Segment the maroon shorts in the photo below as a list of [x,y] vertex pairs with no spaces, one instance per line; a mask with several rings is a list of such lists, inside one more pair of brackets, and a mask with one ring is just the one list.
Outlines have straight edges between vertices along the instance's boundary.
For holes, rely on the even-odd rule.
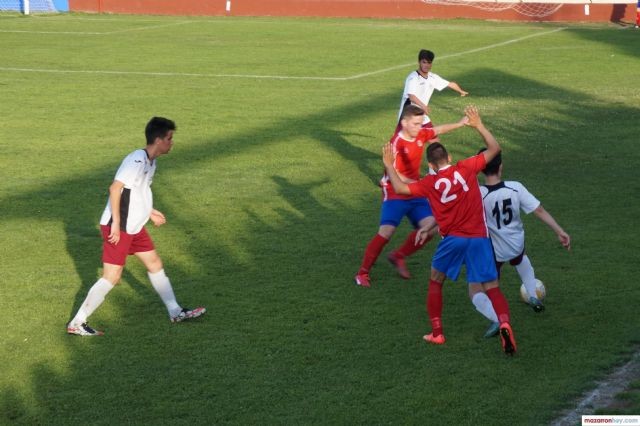
[[[514,258],[508,261],[511,265],[515,267],[521,263],[525,254],[525,253],[524,249],[521,254]],[[500,262],[496,260],[495,262],[497,271],[498,271],[498,275],[500,276],[501,267],[506,262]]]
[[103,263],[119,265],[125,265],[127,256],[131,254],[150,251],[156,249],[151,238],[144,227],[136,234],[131,234],[121,231],[119,243],[115,244],[109,243],[108,240],[111,228],[109,225],[100,225],[103,241],[103,254],[102,259]]

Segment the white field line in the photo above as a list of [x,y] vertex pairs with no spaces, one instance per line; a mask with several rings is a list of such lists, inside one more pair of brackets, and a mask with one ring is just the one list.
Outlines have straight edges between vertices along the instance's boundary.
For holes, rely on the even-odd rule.
[[73,35],[100,35],[105,34],[100,32],[80,32],[58,31],[42,31],[20,30],[0,30],[0,33],[17,33],[40,34],[50,34]]
[[301,76],[288,76],[266,75],[236,74],[215,74],[193,73],[154,72],[130,71],[89,70],[74,70],[40,69],[22,68],[0,67],[0,71],[17,72],[63,73],[78,74],[93,74],[116,75],[131,75],[181,77],[198,77],[221,78],[244,78],[267,79],[294,80],[314,80],[337,81],[343,81],[350,78],[338,77],[323,77]]
[[20,30],[0,30],[0,33],[19,33],[42,34],[52,34],[75,35],[108,35],[129,32],[146,30],[193,23],[198,21],[181,21],[167,24],[157,25],[119,30],[100,32],[67,31],[42,31]]
[[580,423],[581,415],[591,415],[599,408],[606,408],[613,402],[618,394],[628,388],[631,382],[637,378],[640,374],[640,352],[635,352],[630,361],[615,370],[602,380],[598,382],[596,388],[586,393],[578,402],[575,408],[566,411],[562,413],[561,417],[551,423],[552,426],[572,426]]
[[177,22],[166,24],[150,26],[120,30],[101,33],[107,35],[135,31],[139,31],[153,29],[161,28],[186,24],[191,24],[198,21],[181,21]]
[[[0,71],[15,72],[67,73],[74,74],[130,75],[181,77],[227,78],[243,78],[266,79],[289,80],[343,81],[354,80],[379,74],[394,70],[408,67],[416,63],[412,62],[405,64],[399,65],[365,73],[344,77],[324,77],[302,76],[268,75],[238,74],[216,74],[194,73],[158,72],[128,71],[90,70],[68,70],[0,67]],[[482,47],[461,52],[440,56],[439,60],[456,57],[479,52],[500,47],[520,41],[561,31],[566,28],[562,27],[553,30],[521,37]],[[194,22],[192,21],[184,21],[183,23]]]
[[[466,51],[440,56],[438,57],[438,61],[449,58],[451,58],[492,49],[514,43],[531,38],[546,35],[564,30],[567,27],[562,27],[553,30],[521,37],[490,45]],[[359,74],[349,77],[343,78],[346,80],[351,80],[374,75],[390,71],[407,67],[416,63],[414,62],[406,64],[400,65],[366,73]]]

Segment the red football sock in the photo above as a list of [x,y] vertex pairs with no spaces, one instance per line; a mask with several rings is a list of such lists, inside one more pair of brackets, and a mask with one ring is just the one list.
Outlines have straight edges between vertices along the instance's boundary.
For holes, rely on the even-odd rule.
[[499,287],[495,287],[485,291],[485,292],[490,300],[497,315],[500,323],[506,322],[510,322],[510,314],[507,300],[502,293]]
[[636,15],[636,25],[639,26],[640,26],[640,10],[637,10]]
[[415,239],[418,232],[417,230],[414,230],[407,238],[403,244],[400,248],[393,252],[393,255],[399,258],[403,258],[411,255],[417,251],[429,242],[433,238],[430,236],[422,243],[415,244]]
[[432,333],[435,338],[443,333],[442,321],[441,321],[443,301],[442,290],[442,283],[430,279],[427,298],[426,302],[427,310],[432,326]]
[[362,263],[360,268],[359,273],[368,273],[370,269],[376,261],[385,245],[390,241],[379,234],[376,235],[369,243],[366,248]]

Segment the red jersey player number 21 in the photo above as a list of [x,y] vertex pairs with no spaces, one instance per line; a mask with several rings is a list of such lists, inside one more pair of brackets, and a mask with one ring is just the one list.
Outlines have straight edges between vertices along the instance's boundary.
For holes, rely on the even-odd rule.
[[383,162],[391,183],[396,193],[427,197],[443,238],[439,243],[432,260],[427,302],[427,309],[433,331],[422,338],[427,342],[433,344],[444,344],[446,340],[443,332],[442,317],[442,289],[446,276],[454,281],[458,278],[462,265],[466,265],[466,275],[470,291],[484,291],[489,299],[499,321],[499,333],[503,350],[506,354],[513,355],[516,351],[516,343],[510,323],[510,316],[508,304],[500,289],[490,240],[489,240],[477,175],[501,150],[497,141],[483,124],[476,107],[466,107],[465,113],[469,119],[467,125],[476,129],[485,142],[487,150],[482,153],[453,164],[446,148],[440,143],[431,144],[427,149],[427,158],[435,174],[426,176],[416,182],[405,183],[393,167],[393,153],[389,146],[383,146]]

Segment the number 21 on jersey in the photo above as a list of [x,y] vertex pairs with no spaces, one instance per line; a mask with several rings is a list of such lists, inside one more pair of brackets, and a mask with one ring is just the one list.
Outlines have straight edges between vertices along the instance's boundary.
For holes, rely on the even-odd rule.
[[[453,175],[453,182],[447,178],[443,177],[439,179],[435,182],[435,189],[441,193],[441,197],[440,201],[443,204],[453,201],[457,198],[457,194],[449,194],[454,185],[460,184],[464,191],[468,193],[469,188],[466,182],[462,176],[458,171],[455,171]],[[440,189],[444,186],[443,190]]]

